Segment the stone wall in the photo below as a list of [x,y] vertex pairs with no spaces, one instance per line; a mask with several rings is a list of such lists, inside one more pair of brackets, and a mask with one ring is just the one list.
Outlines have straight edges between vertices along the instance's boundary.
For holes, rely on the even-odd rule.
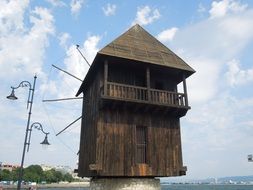
[[100,178],[94,179],[96,178],[92,179],[91,178],[90,186],[90,190],[161,190],[160,184],[160,180],[159,179],[151,178]]

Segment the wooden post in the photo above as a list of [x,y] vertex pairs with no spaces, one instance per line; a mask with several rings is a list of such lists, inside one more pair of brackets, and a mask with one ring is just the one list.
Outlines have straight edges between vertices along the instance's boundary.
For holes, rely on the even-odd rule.
[[185,76],[183,73],[183,85],[185,100],[185,106],[188,106],[188,101],[187,88],[186,83]]
[[108,62],[109,61],[105,60],[104,65],[104,95],[108,96],[106,95],[108,95],[107,92],[107,88],[108,74]]
[[151,99],[150,88],[150,70],[149,66],[147,66],[146,71],[146,83],[147,89],[148,101],[152,100]]

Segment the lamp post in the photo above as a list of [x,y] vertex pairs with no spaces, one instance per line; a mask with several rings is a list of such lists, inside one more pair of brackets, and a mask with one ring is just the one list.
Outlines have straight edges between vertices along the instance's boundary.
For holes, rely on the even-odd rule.
[[251,154],[249,155],[248,156],[248,162],[253,162],[253,155]]
[[29,132],[28,137],[29,135],[28,140],[26,143],[27,147],[27,153],[29,150],[31,140],[31,136],[32,130],[33,127],[38,130],[45,134],[45,138],[44,139],[40,144],[45,145],[50,145],[49,141],[48,143],[48,139],[47,137],[49,133],[44,131],[41,123],[37,122],[33,122],[35,123],[31,124],[30,128],[27,130],[29,131],[28,134]]
[[[44,132],[41,124],[37,122],[33,123],[30,128],[30,122],[32,111],[33,100],[35,88],[36,80],[37,76],[36,75],[34,76],[33,87],[30,82],[26,81],[22,81],[17,87],[11,87],[12,89],[12,91],[10,95],[6,97],[9,99],[14,100],[18,99],[15,95],[15,90],[21,87],[29,87],[29,92],[27,102],[27,109],[29,109],[27,123],[25,137],[24,143],[22,156],[20,169],[19,174],[17,189],[20,190],[21,188],[21,184],[23,176],[23,169],[25,154],[27,148],[27,152],[29,151],[29,147],[31,138],[32,127],[34,127],[39,130],[40,130],[46,135],[44,141],[40,144],[49,145],[48,141],[47,140],[47,135],[50,133],[46,133]],[[28,148],[25,147],[28,145]],[[29,134],[29,138],[28,140],[28,136]]]

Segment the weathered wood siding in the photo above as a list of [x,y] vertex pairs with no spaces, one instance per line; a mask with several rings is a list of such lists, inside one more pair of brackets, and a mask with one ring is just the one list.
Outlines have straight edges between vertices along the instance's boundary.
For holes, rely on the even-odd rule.
[[[153,105],[154,112],[145,111],[133,108],[135,104],[134,102],[131,104],[133,107],[117,107],[116,100],[108,98],[108,106],[100,106],[106,97],[101,98],[103,94],[109,94],[111,90],[105,87],[113,81],[122,82],[136,86],[139,82],[143,81],[143,76],[147,72],[146,66],[141,69],[137,69],[144,71],[140,81],[133,73],[130,77],[130,79],[124,78],[126,75],[116,75],[112,77],[115,73],[110,71],[110,63],[108,71],[105,61],[105,67],[101,65],[97,71],[96,75],[84,94],[83,105],[83,114],[81,132],[80,150],[79,161],[78,175],[82,177],[111,176],[123,177],[130,176],[136,177],[141,176],[145,177],[154,176],[178,176],[183,169],[182,159],[179,115],[175,108],[169,109],[177,114],[170,115],[166,108],[162,109],[166,113],[160,114],[154,110],[161,108],[160,104]],[[136,126],[143,126],[147,127],[146,163],[137,164],[136,157]],[[147,80],[147,88],[150,92],[149,96],[152,102],[153,92],[149,85],[155,85],[152,81],[159,76],[153,74],[151,69],[150,82]],[[170,81],[167,86],[165,85],[166,90],[172,87],[176,87],[176,83]],[[160,79],[166,83],[166,76]],[[109,74],[108,79],[107,78],[107,73]],[[148,104],[149,101],[143,103]],[[132,80],[129,82],[126,80]],[[138,108],[138,104],[135,105]]]
[[[156,115],[137,113],[131,113],[127,111],[108,110],[104,110],[100,116],[97,127],[97,142],[96,153],[97,151],[96,159],[101,168],[98,172],[98,175],[105,176],[177,176],[182,168],[182,156],[181,149],[180,128],[179,119],[175,118],[170,118]],[[136,126],[147,126],[147,163],[139,164],[136,163]]]
[[94,175],[97,173],[93,170],[90,170],[90,164],[94,164],[96,161],[96,149],[97,127],[97,120],[99,107],[98,102],[100,94],[100,89],[101,73],[99,73],[95,78],[86,92],[84,92],[83,100],[82,121],[81,127],[80,142],[79,158],[78,171],[78,175],[83,176],[87,176]]

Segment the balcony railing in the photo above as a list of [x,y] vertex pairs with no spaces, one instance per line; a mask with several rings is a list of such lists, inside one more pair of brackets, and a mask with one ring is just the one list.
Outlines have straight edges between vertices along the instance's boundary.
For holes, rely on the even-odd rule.
[[157,104],[172,106],[181,107],[187,107],[186,103],[185,96],[183,93],[179,93],[168,91],[153,89],[148,90],[148,88],[146,87],[142,87],[130,85],[122,84],[111,82],[107,82],[107,86],[106,91],[103,91],[103,95],[108,97],[111,98],[124,100],[140,102],[146,103]]

